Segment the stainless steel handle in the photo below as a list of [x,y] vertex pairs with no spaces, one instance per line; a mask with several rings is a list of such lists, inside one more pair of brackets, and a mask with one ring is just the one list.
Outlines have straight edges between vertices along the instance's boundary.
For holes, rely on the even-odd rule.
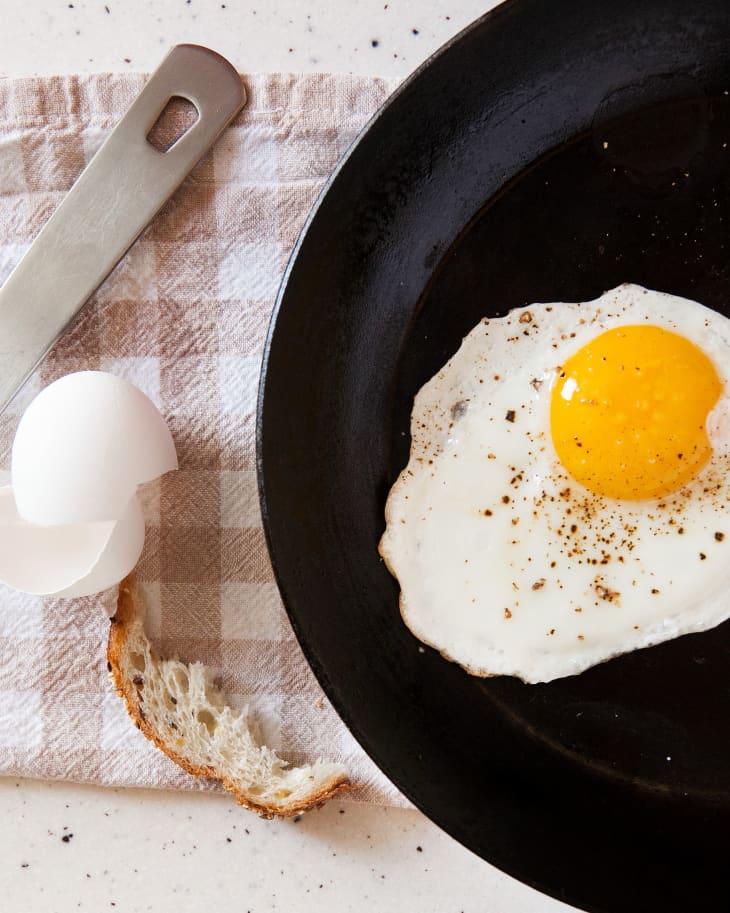
[[[178,45],[172,49],[70,190],[0,290],[0,412],[4,408],[94,290],[102,283],[124,254],[245,103],[245,91],[238,73],[224,58],[209,49],[193,45]],[[159,152],[146,137],[171,98],[178,96],[190,101],[197,109],[198,119],[166,152]]]

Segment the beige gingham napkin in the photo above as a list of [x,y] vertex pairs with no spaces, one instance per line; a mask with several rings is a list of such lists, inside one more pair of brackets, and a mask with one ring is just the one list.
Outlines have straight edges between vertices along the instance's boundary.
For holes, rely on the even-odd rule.
[[[205,662],[215,669],[232,704],[252,707],[267,742],[295,765],[323,756],[343,762],[363,788],[360,799],[391,804],[407,803],[370,762],[333,711],[308,668],[282,608],[265,547],[258,506],[254,458],[255,397],[264,337],[282,270],[309,209],[341,154],[396,84],[392,81],[329,75],[247,77],[248,106],[137,243],[50,354],[10,410],[0,417],[0,470],[9,468],[10,446],[21,412],[39,389],[63,374],[82,369],[102,369],[128,378],[148,394],[166,417],[177,445],[181,469],[144,490],[147,538],[138,573],[150,604],[149,633],[163,654]],[[202,788],[157,750],[132,726],[106,675],[105,646],[115,594],[75,601],[22,596],[0,586],[0,774],[63,779],[121,786]],[[0,80],[0,278],[2,282],[144,83],[144,75],[108,75]]]

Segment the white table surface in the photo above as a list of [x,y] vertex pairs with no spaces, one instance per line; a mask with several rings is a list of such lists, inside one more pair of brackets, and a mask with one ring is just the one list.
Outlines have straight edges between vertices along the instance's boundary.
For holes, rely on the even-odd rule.
[[[472,855],[416,812],[338,803],[293,822],[265,822],[238,807],[232,800],[213,795],[99,789],[68,784],[0,779],[0,909],[9,913],[64,913],[72,910],[175,913],[209,910],[242,913],[378,910],[382,913],[556,913],[573,909],[525,887]],[[322,70],[405,77],[437,47],[495,3],[490,0],[150,0],[3,0],[0,33],[0,76],[112,70],[153,70],[169,46],[185,41],[206,44],[226,55],[241,71]]]

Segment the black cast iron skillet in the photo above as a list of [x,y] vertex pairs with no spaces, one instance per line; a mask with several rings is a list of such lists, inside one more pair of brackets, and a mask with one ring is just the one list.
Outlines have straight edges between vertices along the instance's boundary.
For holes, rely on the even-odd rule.
[[725,0],[512,0],[477,22],[420,69],[378,114],[340,166],[306,226],[287,271],[269,337],[259,403],[259,471],[264,518],[274,566],[290,618],[313,669],[340,714],[369,754],[410,799],[441,827],[491,863],[547,893],[594,912],[730,910],[727,857],[730,846],[730,625],[616,659],[578,676],[535,687],[505,678],[478,680],[418,644],[398,618],[398,588],[377,555],[386,493],[408,456],[411,398],[479,319],[532,301],[587,300],[626,280],[695,299],[730,314],[730,4]]

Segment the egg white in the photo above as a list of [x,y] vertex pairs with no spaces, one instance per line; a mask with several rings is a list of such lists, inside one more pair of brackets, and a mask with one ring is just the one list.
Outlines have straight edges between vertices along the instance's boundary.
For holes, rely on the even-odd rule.
[[[402,618],[418,638],[476,675],[512,674],[528,682],[547,681],[578,673],[615,655],[719,624],[730,616],[730,421],[730,321],[695,302],[625,284],[588,303],[533,304],[499,319],[484,320],[467,335],[456,355],[417,393],[412,414],[410,460],[389,493],[380,553],[400,584]],[[679,333],[703,350],[712,361],[725,388],[707,426],[714,452],[708,464],[679,494],[645,501],[620,501],[593,495],[571,478],[559,462],[550,435],[550,395],[560,364],[593,338],[612,327],[646,322]]]

